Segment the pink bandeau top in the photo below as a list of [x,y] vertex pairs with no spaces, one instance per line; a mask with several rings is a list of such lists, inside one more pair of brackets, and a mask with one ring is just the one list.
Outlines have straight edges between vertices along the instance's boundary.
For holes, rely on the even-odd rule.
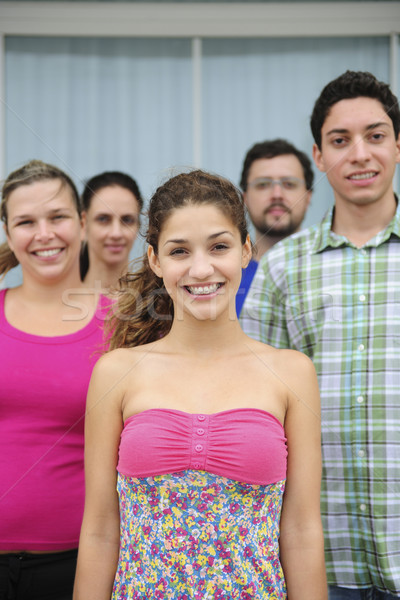
[[125,422],[120,441],[118,468],[120,474],[136,478],[141,478],[178,472],[189,469],[202,470],[237,481],[251,484],[266,485],[286,479],[287,446],[283,427],[277,418],[268,412],[258,409],[239,408],[211,414],[193,414],[171,409],[150,409],[129,417]]

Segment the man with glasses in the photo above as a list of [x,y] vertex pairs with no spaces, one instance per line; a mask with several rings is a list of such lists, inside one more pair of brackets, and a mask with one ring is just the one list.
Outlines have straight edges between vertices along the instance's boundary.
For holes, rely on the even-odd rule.
[[274,244],[299,230],[310,202],[314,177],[310,160],[307,155],[285,140],[281,139],[276,139],[255,144],[247,153],[243,166],[240,184],[247,209],[255,230],[255,256],[243,274],[242,281],[236,299],[236,309],[239,314],[257,267],[259,260]]
[[[400,597],[400,207],[392,185],[396,167],[400,160],[400,111],[397,99],[386,83],[377,80],[371,73],[348,71],[325,86],[315,104],[311,118],[311,127],[314,138],[313,156],[317,168],[325,174],[332,188],[335,204],[321,222],[288,238],[267,253],[261,261],[244,305],[241,318],[244,331],[253,338],[279,348],[290,348],[303,352],[313,360],[320,386],[323,469],[321,492],[321,512],[325,536],[325,554],[330,600],[390,600]],[[307,398],[299,396],[299,401],[307,405]]]

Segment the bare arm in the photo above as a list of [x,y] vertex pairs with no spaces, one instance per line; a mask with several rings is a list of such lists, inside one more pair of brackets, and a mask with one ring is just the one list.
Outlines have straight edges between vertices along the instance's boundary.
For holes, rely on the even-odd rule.
[[122,428],[122,416],[121,405],[123,393],[121,382],[121,369],[116,366],[113,356],[109,354],[99,360],[93,372],[88,394],[85,428],[85,478],[86,488],[84,518],[81,531],[73,600],[110,600],[119,552],[119,509],[116,487],[117,473],[116,469],[119,441]]
[[314,367],[307,357],[296,353],[296,363],[292,373],[286,381],[289,389],[288,407],[285,422],[285,428],[288,446],[288,459],[287,480],[282,509],[280,544],[281,559],[286,581],[289,600],[327,600],[327,588],[323,549],[324,545],[320,511],[321,451],[320,418],[320,406],[318,386]]

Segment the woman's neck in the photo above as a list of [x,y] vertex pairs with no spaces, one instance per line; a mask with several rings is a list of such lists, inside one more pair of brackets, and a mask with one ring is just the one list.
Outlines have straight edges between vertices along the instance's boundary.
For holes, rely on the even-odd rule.
[[236,316],[231,319],[227,317],[214,320],[206,320],[202,321],[194,319],[190,319],[174,320],[170,331],[168,335],[168,345],[170,350],[204,357],[218,355],[218,357],[222,351],[225,355],[230,354],[236,354],[238,350],[243,349],[243,344],[247,337],[242,330]]
[[19,288],[21,297],[30,302],[45,305],[63,302],[63,298],[66,293],[73,293],[74,291],[81,293],[84,287],[80,279],[79,272],[77,269],[76,273],[72,273],[68,276],[56,281],[52,280],[39,280],[23,273],[23,281]]
[[90,261],[88,271],[83,282],[85,287],[99,291],[104,294],[107,294],[114,289],[118,287],[118,282],[122,274],[126,272],[127,266],[119,264],[115,266],[109,266],[103,263],[97,263],[94,261]]
[[58,282],[39,281],[25,274],[22,285],[16,288],[12,288],[7,292],[6,303],[6,316],[11,325],[27,333],[46,336],[65,335],[79,330],[86,326],[93,317],[98,301],[98,295],[85,288],[80,280],[78,268],[76,275],[64,278]]

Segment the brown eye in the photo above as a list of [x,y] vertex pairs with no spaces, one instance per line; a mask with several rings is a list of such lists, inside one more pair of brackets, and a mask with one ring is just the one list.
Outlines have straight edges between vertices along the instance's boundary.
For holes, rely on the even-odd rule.
[[259,182],[254,186],[256,190],[262,191],[263,190],[269,189],[271,187],[271,183],[267,181],[262,181],[264,182]]
[[184,255],[186,252],[187,251],[183,248],[174,248],[170,253],[171,256],[175,256]]
[[108,215],[104,214],[102,215],[98,215],[95,220],[99,223],[102,224],[106,224],[110,223],[111,219],[112,218]]
[[131,215],[128,215],[121,218],[121,222],[125,225],[129,226],[133,226],[137,224],[137,219],[135,216]]

